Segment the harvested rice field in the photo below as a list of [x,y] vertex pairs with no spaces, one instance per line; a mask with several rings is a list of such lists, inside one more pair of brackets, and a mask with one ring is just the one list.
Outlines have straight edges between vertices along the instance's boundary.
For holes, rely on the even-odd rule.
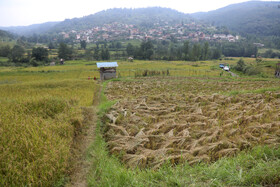
[[108,83],[105,93],[108,99],[117,101],[103,118],[105,124],[104,136],[109,148],[110,153],[116,155],[130,168],[158,168],[168,161],[177,165],[186,161],[190,164],[202,162],[211,163],[223,157],[233,156],[241,151],[250,149],[257,145],[279,146],[280,142],[280,81],[275,79],[259,79],[255,80],[243,78],[230,79],[208,78],[194,78],[150,77],[148,78],[140,78],[128,81],[112,81]]

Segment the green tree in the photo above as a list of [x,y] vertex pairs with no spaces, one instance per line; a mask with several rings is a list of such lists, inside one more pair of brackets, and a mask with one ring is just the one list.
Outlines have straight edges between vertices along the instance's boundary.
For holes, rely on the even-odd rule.
[[119,49],[123,48],[122,47],[122,46],[121,42],[117,42],[116,44],[116,48]]
[[63,59],[68,60],[72,58],[73,52],[72,48],[68,47],[65,43],[60,43],[58,50],[58,57]]
[[85,50],[87,45],[87,44],[85,40],[81,40],[83,41],[80,41],[81,48]]
[[12,49],[10,55],[8,56],[10,61],[15,62],[21,62],[23,59],[25,51],[23,47],[19,45],[15,45]]
[[91,49],[86,49],[85,52],[84,57],[85,55],[86,60],[93,60],[93,50]]
[[55,49],[55,47],[53,43],[54,42],[50,42],[48,45],[48,47],[50,50]]
[[36,47],[38,48],[34,48],[32,49],[32,53],[31,57],[35,58],[36,61],[47,61],[48,59],[48,50],[46,48],[40,47]]
[[4,57],[8,57],[11,52],[11,47],[8,45],[4,45],[6,46],[2,46],[0,49],[0,56]]
[[129,42],[126,48],[126,51],[128,56],[134,56],[134,46],[130,43]]
[[209,57],[209,43],[207,42],[205,42],[203,48],[202,54],[202,58],[203,60],[207,60]]
[[171,42],[169,48],[169,59],[167,60],[174,60],[176,55],[176,49],[174,45],[175,44]]
[[153,49],[154,48],[153,45],[151,41],[144,41],[141,43],[140,50],[141,57],[142,59],[146,59],[150,60],[154,52]]
[[102,48],[101,53],[101,59],[104,60],[109,60],[110,58],[109,50],[106,48],[107,49]]
[[93,58],[96,60],[99,60],[100,59],[100,55],[99,48],[97,47],[95,47],[94,50]]
[[194,44],[192,48],[192,59],[193,61],[197,61],[201,59],[201,51],[200,44]]
[[244,61],[241,57],[239,60],[240,61],[238,61],[236,66],[235,67],[236,70],[239,71],[243,72],[244,71],[246,66],[245,65]]
[[189,41],[185,41],[183,46],[184,60],[189,60],[190,59],[189,48]]
[[219,59],[221,56],[221,51],[217,48],[216,47],[213,51],[212,55],[212,59]]

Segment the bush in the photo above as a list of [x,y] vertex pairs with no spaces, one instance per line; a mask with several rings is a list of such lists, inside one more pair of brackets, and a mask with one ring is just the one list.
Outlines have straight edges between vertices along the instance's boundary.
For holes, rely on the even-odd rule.
[[241,57],[237,63],[237,65],[233,68],[237,71],[239,71],[243,72],[245,67],[245,64],[243,59]]
[[261,73],[259,69],[253,66],[246,66],[244,61],[241,57],[237,63],[237,65],[233,68],[237,71],[239,71],[243,73],[251,76],[252,75],[257,75]]
[[247,66],[244,70],[244,73],[248,75],[256,75],[260,74],[260,70],[255,67],[251,66]]

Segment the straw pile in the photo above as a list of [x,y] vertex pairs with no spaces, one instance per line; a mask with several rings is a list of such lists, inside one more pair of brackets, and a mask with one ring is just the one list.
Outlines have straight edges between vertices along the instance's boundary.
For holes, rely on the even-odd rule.
[[[213,93],[210,88],[214,87],[214,83],[208,82],[209,89],[206,84],[201,86],[200,82],[191,81],[184,84],[177,82],[174,86],[174,81],[162,81],[154,79],[151,81],[143,81],[130,83],[124,82],[111,82],[108,86],[107,94],[110,99],[120,99],[103,118],[106,123],[105,138],[108,144],[110,152],[117,155],[130,167],[138,167],[142,168],[147,167],[157,168],[167,161],[170,161],[175,164],[187,161],[191,164],[203,161],[208,162],[215,161],[220,158],[226,156],[232,156],[244,149],[248,149],[259,144],[280,145],[280,92],[268,92],[261,94],[245,94],[233,96],[229,96]],[[239,85],[234,82],[227,87],[237,88]],[[221,86],[217,85],[216,92],[220,92],[219,88],[225,89]],[[201,90],[201,94],[194,94],[196,91]],[[119,92],[123,92],[124,94],[115,95]],[[188,90],[190,91],[180,92],[183,90]]]

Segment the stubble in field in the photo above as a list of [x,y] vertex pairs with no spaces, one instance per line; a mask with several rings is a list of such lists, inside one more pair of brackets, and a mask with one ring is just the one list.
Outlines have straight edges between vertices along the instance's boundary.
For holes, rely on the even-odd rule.
[[279,135],[280,133],[280,92],[247,93],[230,95],[225,93],[233,93],[237,90],[255,90],[261,88],[265,89],[270,88],[273,83],[268,81],[254,81],[226,82],[211,80],[203,80],[181,79],[175,80],[154,78],[152,79],[140,79],[135,82],[110,82],[107,91],[107,97],[111,99],[117,99],[119,100],[106,115],[104,119],[107,123],[105,131],[105,137],[108,143],[110,152],[117,155],[130,167],[138,167],[142,168],[147,167],[157,168],[167,161],[169,161],[175,164],[187,161],[191,164],[203,161],[206,162],[211,162],[225,156],[232,156],[243,150],[249,149],[257,145],[279,145],[280,141]]

